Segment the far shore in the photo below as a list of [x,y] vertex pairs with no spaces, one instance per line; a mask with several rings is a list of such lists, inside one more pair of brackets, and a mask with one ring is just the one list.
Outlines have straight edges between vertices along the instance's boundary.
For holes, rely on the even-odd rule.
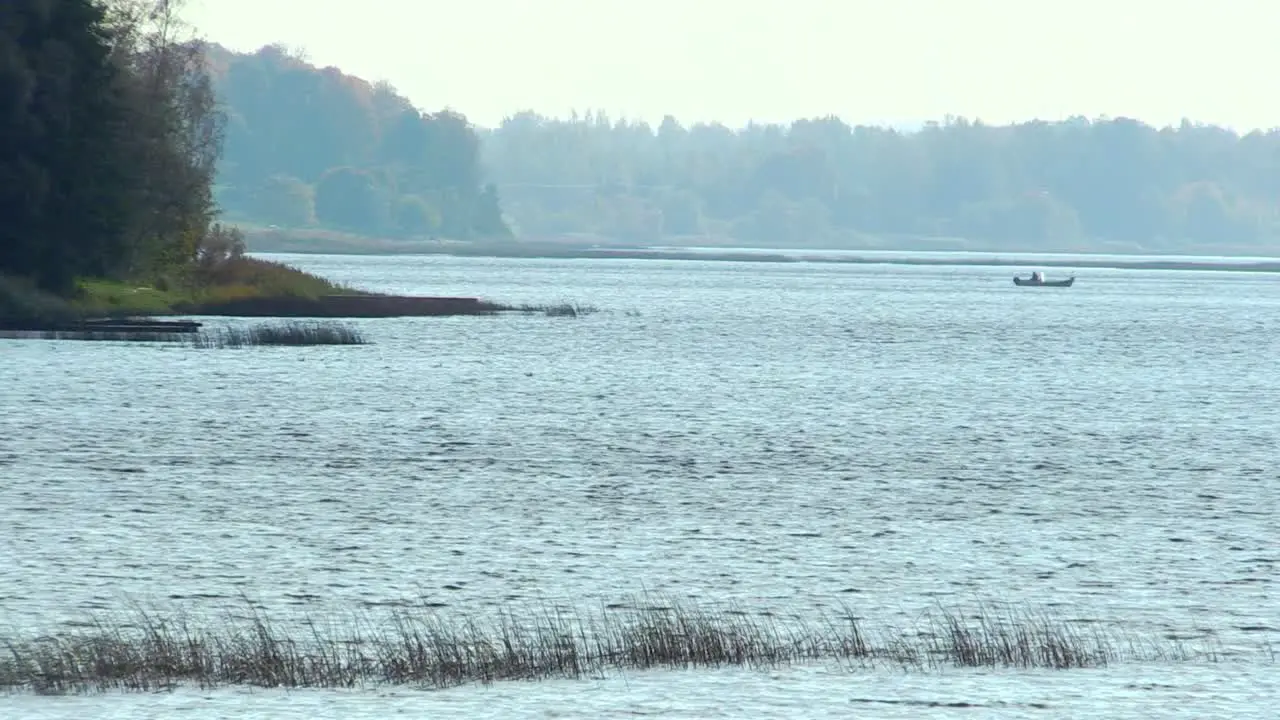
[[[635,259],[721,261],[738,262],[937,266],[1040,267],[1096,269],[1199,270],[1215,270],[1239,272],[1280,272],[1280,261],[1212,262],[1178,260],[1172,255],[1169,259],[1135,260],[1131,261],[1084,256],[1079,259],[1053,258],[1013,258],[994,255],[987,257],[912,257],[905,255],[882,256],[856,255],[840,256],[815,254],[811,251],[797,251],[793,254],[782,252],[749,252],[739,251],[647,249],[580,249],[547,254],[495,253],[492,257],[539,257],[573,259]],[[445,254],[462,255],[473,254],[455,251]]]
[[885,250],[771,249],[696,247],[656,247],[618,244],[600,245],[551,241],[466,242],[394,240],[335,235],[291,236],[284,233],[250,233],[250,251],[259,255],[286,254],[376,256],[444,256],[537,259],[607,259],[779,263],[934,266],[976,266],[1030,268],[1180,270],[1280,273],[1280,260],[1242,256],[1223,256],[1209,261],[1205,255],[1076,253],[1009,251]]

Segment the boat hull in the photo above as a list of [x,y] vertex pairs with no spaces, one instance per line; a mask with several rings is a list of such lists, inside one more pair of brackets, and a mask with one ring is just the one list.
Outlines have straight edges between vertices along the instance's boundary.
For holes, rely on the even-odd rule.
[[1035,281],[1028,279],[1020,278],[1015,276],[1013,279],[1015,285],[1022,287],[1052,287],[1063,288],[1072,286],[1075,279],[1074,277],[1064,280],[1052,281]]

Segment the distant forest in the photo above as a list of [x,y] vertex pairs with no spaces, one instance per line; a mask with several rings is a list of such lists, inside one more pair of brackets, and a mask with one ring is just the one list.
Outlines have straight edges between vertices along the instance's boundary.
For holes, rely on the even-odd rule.
[[600,113],[564,121],[522,112],[482,135],[486,168],[503,193],[506,210],[519,232],[534,235],[586,232],[644,242],[660,238],[770,246],[1023,249],[1027,250],[1255,248],[1280,238],[1280,130],[1240,135],[1222,128],[1187,123],[1159,130],[1129,119],[1075,120],[995,126],[955,118],[915,132],[850,126],[835,118],[800,120],[788,126],[756,125],[735,131],[720,125],[683,126],[669,116],[656,129],[644,123],[613,121]]
[[448,111],[424,114],[387,84],[372,84],[330,68],[319,69],[280,46],[267,46],[252,54],[235,53],[215,45],[208,48],[210,75],[226,115],[226,136],[215,195],[227,219],[296,228],[320,227],[373,236],[414,238],[437,236],[459,239],[509,237],[495,187],[482,183],[479,138],[464,116]]
[[658,127],[594,114],[554,120],[529,112],[516,114],[494,129],[476,128],[454,111],[422,112],[387,84],[372,84],[332,68],[317,68],[278,45],[241,55],[214,46],[210,51],[211,76],[227,116],[225,151],[219,168],[217,198],[228,218],[286,227],[332,229],[379,237],[531,240],[575,236],[594,241],[810,247],[1249,252],[1280,238],[1280,131],[1237,134],[1229,130],[1184,122],[1180,127],[1154,128],[1126,118],[996,125],[954,118],[910,132],[849,125],[834,117],[733,129],[713,124],[685,126],[668,116]]

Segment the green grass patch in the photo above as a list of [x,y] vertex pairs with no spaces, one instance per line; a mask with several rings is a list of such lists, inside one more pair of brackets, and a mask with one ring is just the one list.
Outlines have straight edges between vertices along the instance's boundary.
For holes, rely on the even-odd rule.
[[68,307],[83,316],[146,316],[193,312],[204,306],[213,306],[237,301],[273,298],[300,298],[313,299],[328,295],[347,295],[364,293],[281,263],[240,256],[212,267],[193,269],[181,280],[166,279],[155,282],[125,282],[98,278],[82,279],[78,282],[76,296],[71,302],[61,301]]
[[110,315],[122,313],[144,315],[169,313],[174,304],[188,299],[181,293],[159,289],[151,285],[102,279],[81,279],[78,284],[78,295],[72,303],[90,316],[95,314]]

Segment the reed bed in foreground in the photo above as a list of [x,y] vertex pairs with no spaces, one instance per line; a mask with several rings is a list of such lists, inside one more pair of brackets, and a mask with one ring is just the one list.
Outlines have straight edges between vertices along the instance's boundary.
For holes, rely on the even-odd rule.
[[202,348],[236,348],[262,346],[362,345],[369,343],[359,330],[350,325],[333,322],[305,322],[291,321],[279,323],[268,323],[244,327],[234,326],[207,330],[191,337],[191,341],[194,346]]
[[1072,669],[1098,667],[1121,661],[1176,661],[1216,656],[1157,641],[1137,644],[1093,626],[1029,612],[933,613],[908,630],[867,628],[849,612],[808,619],[668,604],[661,608],[610,610],[589,613],[551,609],[519,615],[507,611],[484,619],[463,615],[445,615],[428,608],[394,611],[377,623],[362,615],[337,624],[303,619],[280,626],[255,609],[238,616],[226,612],[217,622],[199,624],[181,613],[162,617],[140,611],[121,621],[100,620],[89,626],[40,637],[0,639],[0,690],[58,693],[112,690],[152,691],[184,683],[207,687],[234,685],[337,688],[384,684],[412,684],[435,688],[505,680],[570,679],[631,670],[739,666],[756,668],[832,660],[851,669],[884,666],[906,669],[938,669],[943,667]]

